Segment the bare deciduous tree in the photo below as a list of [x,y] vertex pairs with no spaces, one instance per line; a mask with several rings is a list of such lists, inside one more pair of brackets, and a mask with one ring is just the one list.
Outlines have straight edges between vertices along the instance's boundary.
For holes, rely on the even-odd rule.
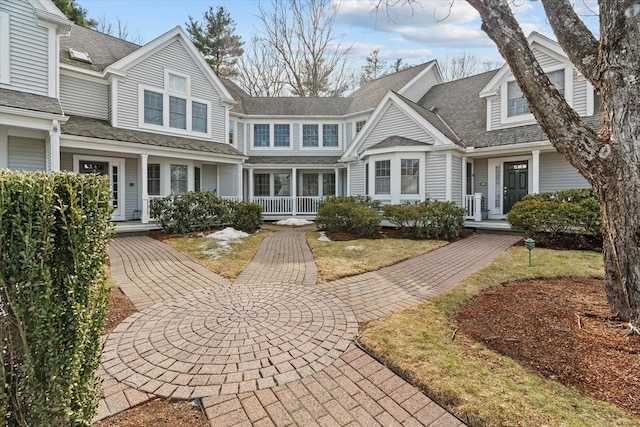
[[240,58],[238,67],[239,73],[234,80],[250,95],[256,97],[260,96],[273,97],[286,95],[287,78],[283,64],[278,59],[270,50],[270,47],[263,41],[254,36],[248,49],[245,50],[244,55]]
[[351,74],[348,67],[348,57],[352,47],[343,45],[342,37],[334,33],[334,24],[338,8],[331,0],[272,0],[270,8],[259,6],[259,18],[262,24],[262,40],[268,47],[267,53],[274,55],[284,67],[287,79],[287,86],[291,94],[298,96],[339,96],[349,88]]
[[446,81],[450,81],[455,80],[497,68],[503,64],[496,60],[490,60],[482,61],[474,54],[463,50],[452,57],[447,57],[442,64],[442,72]]
[[95,28],[96,31],[138,44],[142,44],[143,41],[140,35],[132,35],[129,28],[127,23],[118,18],[115,24],[107,20],[106,16],[103,15],[102,17],[98,18]]
[[466,0],[482,15],[482,28],[496,44],[501,54],[508,64],[530,105],[532,112],[553,145],[591,184],[599,199],[603,220],[602,227],[607,293],[610,309],[623,320],[640,322],[640,102],[640,2],[629,0],[599,0],[600,18],[600,38],[596,38],[577,14],[569,0],[541,0],[546,15],[560,45],[576,68],[587,78],[601,98],[604,111],[602,129],[598,132],[584,122],[551,83],[536,59],[519,24],[505,0]]

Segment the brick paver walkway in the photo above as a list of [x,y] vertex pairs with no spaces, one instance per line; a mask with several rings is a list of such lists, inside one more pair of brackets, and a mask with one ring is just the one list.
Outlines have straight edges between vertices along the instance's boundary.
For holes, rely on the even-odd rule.
[[517,236],[477,235],[407,261],[377,271],[316,286],[317,270],[302,230],[285,229],[266,237],[254,259],[233,283],[199,266],[165,244],[146,237],[117,238],[110,247],[112,275],[140,311],[124,321],[107,339],[99,374],[103,379],[104,397],[98,406],[98,420],[157,396],[183,398],[200,397],[212,425],[424,425],[457,426],[462,423],[413,387],[351,343],[357,331],[357,322],[381,317],[419,302],[454,285],[517,241]]

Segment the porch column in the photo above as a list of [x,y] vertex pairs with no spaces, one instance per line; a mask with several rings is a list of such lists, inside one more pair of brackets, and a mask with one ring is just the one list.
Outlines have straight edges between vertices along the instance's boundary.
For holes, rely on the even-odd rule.
[[294,217],[297,213],[297,170],[296,168],[292,168],[291,179],[291,193],[290,191],[292,203],[291,209],[291,213]]
[[141,196],[141,223],[145,224],[149,222],[150,217],[149,210],[148,181],[148,154],[139,154],[140,175],[141,183],[140,182]]
[[473,220],[477,222],[482,220],[482,193],[474,193],[474,211]]
[[249,169],[248,177],[249,181],[248,182],[248,194],[249,202],[253,202],[254,198],[254,172],[253,167]]
[[342,184],[340,178],[339,168],[335,167],[337,168],[334,168],[335,182],[335,195],[338,196],[339,194],[339,189],[340,189]]
[[468,194],[467,183],[467,159],[463,157],[462,162],[462,194],[463,198]]
[[453,184],[452,179],[452,165],[453,157],[451,153],[447,153],[445,156],[445,201],[452,201]]
[[58,120],[54,120],[53,123],[52,128],[49,132],[49,139],[50,161],[50,171],[60,171],[60,128]]
[[539,189],[540,167],[540,150],[532,150],[532,178],[531,193],[535,194],[540,192]]
[[238,201],[243,201],[243,189],[242,182],[243,168],[242,164],[238,164],[237,167],[237,189],[236,194],[238,198]]

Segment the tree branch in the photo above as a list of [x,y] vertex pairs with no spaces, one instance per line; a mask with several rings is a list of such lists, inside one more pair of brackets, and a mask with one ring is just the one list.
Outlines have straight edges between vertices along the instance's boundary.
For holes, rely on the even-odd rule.
[[496,44],[501,54],[508,64],[529,104],[536,119],[556,149],[574,164],[592,185],[599,182],[602,178],[599,173],[601,166],[598,161],[598,149],[601,144],[595,131],[584,123],[549,80],[536,59],[521,28],[506,2],[502,0],[467,0],[467,2],[479,12],[483,21],[482,28]]
[[584,23],[578,16],[571,4],[568,0],[542,0],[542,4],[545,10],[546,15],[561,47],[579,71],[597,88],[600,78],[599,67],[597,67],[599,47],[599,43]]

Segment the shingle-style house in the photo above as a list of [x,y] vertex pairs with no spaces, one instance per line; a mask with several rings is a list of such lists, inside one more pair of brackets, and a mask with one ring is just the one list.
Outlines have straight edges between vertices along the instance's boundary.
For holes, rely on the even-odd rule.
[[[115,221],[138,220],[149,222],[149,198],[193,190],[213,190],[223,197],[256,201],[262,206],[266,219],[296,215],[314,217],[319,199],[333,194],[368,195],[385,203],[403,203],[429,198],[453,201],[467,209],[469,219],[502,219],[516,201],[528,193],[589,186],[583,178],[555,151],[537,125],[508,67],[451,82],[444,82],[435,60],[369,82],[345,98],[252,98],[232,82],[216,76],[179,26],[142,46],[71,24],[49,0],[4,0],[0,4],[0,167],[21,170],[65,170],[109,175],[112,188]],[[529,40],[543,68],[580,115],[594,118],[596,101],[592,86],[576,71],[554,41],[534,32]]]

